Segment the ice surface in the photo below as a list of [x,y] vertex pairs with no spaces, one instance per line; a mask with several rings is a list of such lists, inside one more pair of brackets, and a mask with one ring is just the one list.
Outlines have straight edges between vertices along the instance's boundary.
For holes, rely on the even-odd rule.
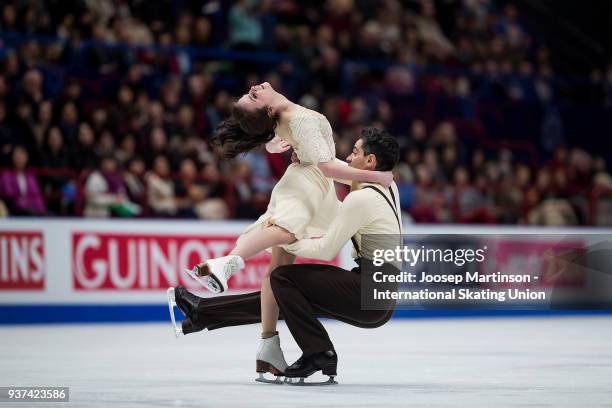
[[[371,407],[406,406],[450,407],[546,406],[559,407],[609,407],[612,403],[612,317],[595,317],[402,320],[390,322],[382,328],[367,330],[333,322],[325,322],[339,353],[338,386],[298,387],[255,383],[255,353],[258,345],[259,325],[252,325],[199,333],[175,339],[170,324],[122,325],[0,326],[0,386],[70,386],[70,403],[51,405],[81,407],[159,407],[221,407],[225,406],[250,407]],[[280,326],[281,340],[288,361],[292,363],[299,355],[299,351],[285,326]],[[2,403],[2,407],[27,407],[25,403],[11,404]]]

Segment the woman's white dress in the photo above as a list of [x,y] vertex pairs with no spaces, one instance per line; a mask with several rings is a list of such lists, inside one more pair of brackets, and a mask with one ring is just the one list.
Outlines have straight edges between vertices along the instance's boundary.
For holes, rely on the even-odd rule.
[[276,135],[293,147],[300,161],[290,165],[273,189],[267,211],[245,230],[238,240],[238,242],[258,230],[270,225],[277,225],[294,234],[297,239],[322,236],[338,212],[340,204],[337,198],[332,178],[326,178],[317,166],[318,163],[335,160],[335,147],[331,126],[323,114],[298,106],[285,124],[276,128]]

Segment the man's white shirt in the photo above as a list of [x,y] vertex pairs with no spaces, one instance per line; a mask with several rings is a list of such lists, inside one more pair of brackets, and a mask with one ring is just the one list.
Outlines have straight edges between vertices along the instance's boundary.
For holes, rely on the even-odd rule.
[[[399,202],[399,194],[396,184],[392,183],[391,188],[394,196],[390,195],[389,189],[378,184],[366,183],[359,183],[356,190],[350,192],[342,203],[338,214],[324,236],[320,238],[303,239],[289,245],[284,246],[285,250],[296,255],[304,257],[325,260],[330,260],[334,258],[346,243],[354,237],[360,249],[360,254],[353,253],[354,258],[359,255],[371,259],[373,251],[380,248],[375,240],[362,240],[363,235],[390,236],[397,236],[401,234],[401,212]],[[363,188],[369,185],[374,186],[388,198],[389,202],[379,193],[371,188]],[[393,204],[397,212],[398,219],[389,203]]]

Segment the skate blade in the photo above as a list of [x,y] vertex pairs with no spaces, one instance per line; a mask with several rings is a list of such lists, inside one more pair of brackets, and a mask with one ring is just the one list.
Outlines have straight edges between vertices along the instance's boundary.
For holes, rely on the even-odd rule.
[[198,276],[195,269],[184,269],[185,274],[186,273],[199,283],[202,286],[209,291],[215,294],[219,294],[223,292],[219,284],[209,275],[201,277],[202,276]]
[[264,373],[259,373],[259,377],[254,380],[257,382],[269,384],[282,385],[284,384],[284,382],[281,375],[277,375],[275,379],[269,379],[264,376]]
[[183,334],[181,326],[177,326],[174,311],[174,306],[177,306],[175,298],[175,291],[172,287],[167,290],[167,297],[171,322],[172,323],[175,336],[177,338],[182,334]]
[[335,381],[334,376],[329,376],[328,381],[316,382],[306,382],[304,377],[285,377],[284,383],[288,385],[299,386],[319,386],[336,385],[339,383]]

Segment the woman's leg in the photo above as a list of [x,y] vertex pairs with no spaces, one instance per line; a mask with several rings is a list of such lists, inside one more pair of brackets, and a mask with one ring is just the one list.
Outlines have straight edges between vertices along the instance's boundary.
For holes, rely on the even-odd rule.
[[[279,245],[292,243],[296,240],[294,234],[280,227],[274,225],[270,225],[260,230],[255,231],[238,240],[236,247],[225,257],[210,260],[201,263],[194,268],[189,273],[196,278],[212,275],[214,278],[214,288],[211,282],[211,278],[206,282],[200,281],[205,287],[214,292],[217,293],[227,289],[227,280],[235,273],[244,267],[244,261],[254,256],[260,252],[268,248],[273,248]],[[225,270],[228,265],[231,269]]]
[[295,241],[295,236],[290,232],[278,226],[273,225],[255,232],[239,242],[239,243],[230,253],[230,255],[237,255],[245,260],[254,256],[260,252],[268,248],[275,247],[279,245],[288,244]]
[[295,255],[290,254],[279,247],[272,247],[272,259],[266,276],[263,278],[261,288],[261,311],[262,333],[262,337],[270,337],[274,335],[276,331],[276,326],[279,314],[279,308],[273,294],[270,283],[270,275],[278,266],[291,265],[295,259]]

